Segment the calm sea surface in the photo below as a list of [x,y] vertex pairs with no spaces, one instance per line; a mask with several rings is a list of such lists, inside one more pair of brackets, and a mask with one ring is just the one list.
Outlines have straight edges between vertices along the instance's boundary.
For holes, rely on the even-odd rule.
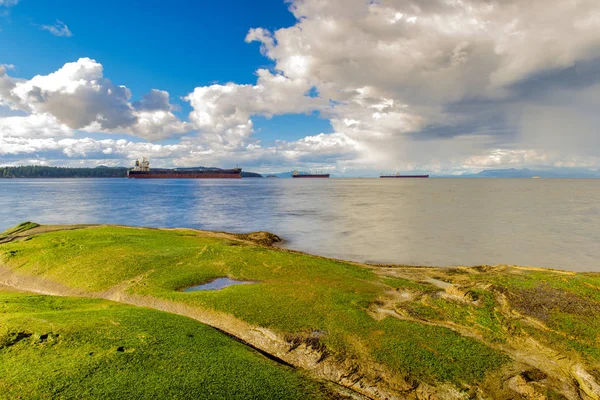
[[351,260],[384,263],[429,265],[519,264],[580,271],[600,271],[600,180],[492,179],[429,179],[419,180],[345,179],[311,180],[276,179],[198,180],[59,179],[33,180],[0,180],[0,231],[26,220],[47,224],[72,223],[100,223],[160,227],[184,227],[235,232],[266,230],[284,237],[287,247],[316,254]]

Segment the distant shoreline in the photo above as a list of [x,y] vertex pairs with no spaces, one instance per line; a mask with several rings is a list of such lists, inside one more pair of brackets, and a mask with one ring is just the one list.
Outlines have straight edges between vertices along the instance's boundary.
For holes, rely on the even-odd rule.
[[[501,169],[485,170],[475,173],[464,173],[456,175],[440,172],[433,174],[427,171],[400,171],[404,175],[423,175],[427,174],[430,178],[437,179],[441,178],[458,179],[474,178],[479,179],[600,179],[600,171],[575,168],[571,169],[567,168],[551,170],[536,170],[524,168],[525,169]],[[127,172],[132,168],[126,167],[109,167],[103,166],[93,167],[71,167],[37,166],[0,166],[0,178],[79,178],[103,178],[107,177],[116,178],[127,178]],[[251,177],[262,178],[268,177],[291,178],[293,172],[269,173],[262,174],[248,171],[242,171],[242,177],[247,178]],[[331,179],[377,179],[381,176],[367,173],[366,176],[351,176],[343,177],[332,174]],[[212,167],[196,167],[172,168],[181,170],[198,169],[221,169]]]

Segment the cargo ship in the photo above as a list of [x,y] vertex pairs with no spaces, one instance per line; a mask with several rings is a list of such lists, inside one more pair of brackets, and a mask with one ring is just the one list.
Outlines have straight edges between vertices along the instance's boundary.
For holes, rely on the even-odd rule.
[[134,168],[127,172],[127,177],[133,179],[222,179],[241,178],[242,168],[226,169],[219,169],[215,168],[203,169],[150,169],[150,164],[147,158],[143,157],[142,161],[136,160]]
[[303,172],[295,170],[294,172],[293,170],[292,177],[295,178],[329,178],[330,174],[317,173]]
[[402,174],[388,175],[382,174],[381,173],[380,178],[429,178],[429,175],[400,175]]

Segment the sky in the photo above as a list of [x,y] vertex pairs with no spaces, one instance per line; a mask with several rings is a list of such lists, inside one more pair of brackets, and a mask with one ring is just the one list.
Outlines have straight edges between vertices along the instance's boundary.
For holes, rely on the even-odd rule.
[[325,170],[341,176],[351,176],[410,171],[453,174],[503,168],[600,168],[600,3],[596,0],[345,0],[170,1],[147,0],[88,2],[71,0],[0,0],[0,165],[127,166],[146,155],[154,167],[215,166],[226,168],[238,165],[249,171]]

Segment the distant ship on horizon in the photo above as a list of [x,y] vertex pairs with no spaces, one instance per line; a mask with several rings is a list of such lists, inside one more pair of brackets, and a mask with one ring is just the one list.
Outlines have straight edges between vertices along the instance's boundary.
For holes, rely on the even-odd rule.
[[330,178],[330,174],[320,173],[316,173],[304,172],[296,170],[292,172],[292,178]]
[[381,178],[429,178],[429,176],[428,174],[420,175],[404,175],[397,173],[392,175],[381,174],[380,177]]
[[194,168],[172,169],[150,169],[150,165],[149,160],[145,157],[143,157],[142,161],[136,160],[134,168],[127,171],[127,177],[133,179],[233,179],[239,179],[241,176],[242,168],[226,169],[210,168],[204,169]]

